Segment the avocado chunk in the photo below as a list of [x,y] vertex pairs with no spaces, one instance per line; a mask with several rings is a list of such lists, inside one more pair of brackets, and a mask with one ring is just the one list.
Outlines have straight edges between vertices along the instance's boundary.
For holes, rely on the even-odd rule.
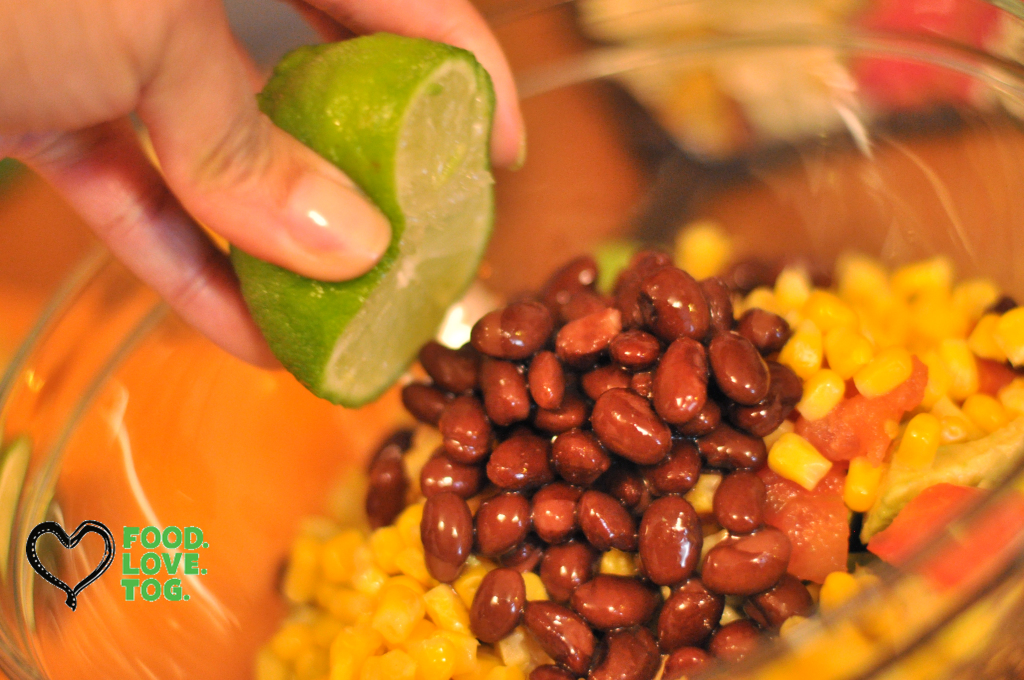
[[874,535],[887,527],[903,507],[923,490],[938,483],[948,483],[981,488],[994,488],[1024,455],[1024,415],[987,436],[973,441],[940,446],[931,466],[924,469],[892,464],[881,482],[877,500],[865,516],[860,539],[865,543]]

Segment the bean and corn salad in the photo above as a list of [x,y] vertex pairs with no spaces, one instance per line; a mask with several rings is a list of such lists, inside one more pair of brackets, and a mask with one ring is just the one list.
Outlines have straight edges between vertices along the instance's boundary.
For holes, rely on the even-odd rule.
[[[581,256],[556,272],[541,291],[482,317],[460,350],[430,342],[419,355],[428,380],[405,385],[402,402],[420,425],[389,437],[370,462],[365,507],[368,529],[313,522],[295,541],[282,586],[294,610],[256,659],[257,680],[643,680],[688,678],[713,664],[744,659],[766,636],[785,635],[818,610],[834,610],[878,577],[849,551],[866,551],[855,533],[891,466],[926,470],[941,446],[984,438],[1024,413],[1024,311],[985,278],[954,282],[953,267],[940,257],[890,270],[860,254],[841,257],[830,280],[816,285],[805,268],[740,265],[724,270],[730,245],[715,227],[703,223],[681,234],[675,255],[639,251],[603,293],[595,259]],[[906,549],[883,531],[866,541],[866,550],[888,559]]]

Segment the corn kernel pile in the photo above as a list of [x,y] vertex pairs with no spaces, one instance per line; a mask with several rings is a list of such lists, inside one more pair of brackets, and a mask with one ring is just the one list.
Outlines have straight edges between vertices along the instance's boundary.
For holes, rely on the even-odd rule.
[[[480,644],[470,632],[468,610],[484,575],[497,565],[473,555],[453,585],[440,584],[430,576],[425,565],[419,527],[423,508],[421,497],[407,507],[392,525],[369,532],[363,529],[341,528],[326,520],[308,524],[293,545],[282,589],[294,610],[256,659],[256,679],[266,680],[524,680],[530,669],[551,661],[522,627],[493,647]],[[413,439],[413,448],[404,456],[410,479],[417,480],[419,469],[441,440],[432,428],[419,427]],[[525,574],[528,601],[548,599],[546,591],[537,574]],[[611,552],[602,560],[602,569],[622,571],[632,568]],[[364,499],[351,494],[351,503],[361,506]],[[419,497],[418,489],[412,489],[409,496]]]
[[[955,283],[951,261],[940,257],[906,265],[889,272],[879,262],[858,254],[839,259],[832,289],[816,288],[805,268],[787,267],[770,287],[759,287],[733,300],[736,318],[756,307],[781,315],[793,331],[777,357],[803,380],[803,395],[793,416],[767,437],[768,465],[772,472],[811,491],[836,465],[796,431],[796,416],[807,422],[825,418],[853,393],[869,398],[887,395],[910,378],[917,358],[928,370],[923,402],[900,421],[885,423],[890,445],[882,462],[860,455],[849,461],[841,497],[850,511],[864,512],[871,508],[888,465],[928,468],[940,445],[979,439],[1024,414],[1024,378],[1014,376],[1013,369],[1024,365],[1024,307],[1002,310],[1000,289],[986,278]],[[497,565],[474,554],[451,586],[432,579],[426,567],[420,534],[423,500],[418,488],[419,471],[441,441],[435,429],[419,425],[404,461],[410,485],[407,507],[393,524],[373,531],[312,522],[295,540],[283,584],[283,593],[294,609],[256,659],[256,680],[524,680],[535,667],[552,662],[523,626],[493,646],[480,643],[470,631],[469,609],[483,576]],[[706,277],[724,269],[731,257],[731,245],[715,226],[704,222],[679,235],[675,256],[678,265]],[[837,570],[808,588],[821,610],[832,610],[878,579],[862,570],[853,574]],[[700,515],[708,516],[722,474],[706,470],[685,497]],[[632,555],[612,549],[601,556],[599,572],[632,577],[638,573]],[[527,600],[545,600],[548,596],[538,575],[526,573]],[[728,535],[714,523],[705,525],[704,553]],[[745,615],[727,603],[721,620],[724,625]],[[779,632],[785,638],[805,617],[792,616]]]
[[[901,423],[892,422],[889,432],[894,442],[886,461],[879,464],[860,456],[850,461],[843,498],[851,511],[864,512],[870,508],[887,465],[893,462],[922,469],[929,466],[939,446],[982,438],[1024,413],[1024,378],[1012,376],[1006,361],[1016,368],[1024,365],[1024,308],[1015,307],[1004,312],[989,311],[1001,298],[1000,290],[993,281],[981,278],[955,283],[952,263],[942,256],[901,266],[890,273],[879,262],[862,255],[846,255],[836,265],[834,291],[814,287],[806,270],[798,267],[784,268],[773,287],[757,287],[736,304],[736,315],[755,307],[779,314],[787,320],[794,332],[780,353],[778,361],[792,368],[804,381],[804,396],[796,408],[802,417],[812,421],[826,417],[845,397],[849,381],[859,394],[870,398],[887,394],[910,377],[914,356],[928,368],[928,379],[921,405]],[[832,465],[793,430],[793,422],[787,421],[765,440],[770,445],[769,465],[773,471],[811,490]],[[994,395],[982,391],[994,370],[1003,384]]]

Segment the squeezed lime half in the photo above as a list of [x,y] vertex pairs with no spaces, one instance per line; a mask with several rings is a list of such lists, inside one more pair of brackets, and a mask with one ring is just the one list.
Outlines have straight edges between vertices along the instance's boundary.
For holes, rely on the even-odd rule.
[[435,332],[447,309],[472,282],[492,229],[494,211],[493,184],[488,155],[495,96],[489,77],[470,52],[428,40],[378,34],[333,44],[300,48],[283,58],[258,99],[262,110],[278,125],[343,170],[387,216],[393,228],[392,243],[378,264],[369,273],[350,281],[334,283],[308,279],[233,248],[231,256],[250,310],[279,361],[314,393],[333,402],[354,407],[371,401],[391,385]]

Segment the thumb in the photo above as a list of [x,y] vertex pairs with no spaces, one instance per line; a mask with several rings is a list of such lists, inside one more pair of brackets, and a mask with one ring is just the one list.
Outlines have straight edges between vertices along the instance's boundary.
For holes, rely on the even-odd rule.
[[253,67],[234,41],[221,3],[215,0],[195,0],[178,4],[183,8],[170,21],[165,48],[144,91],[137,111],[148,129],[169,185],[189,212],[240,249],[303,275],[323,280],[344,280],[358,276],[372,267],[387,248],[391,235],[390,224],[341,171],[271,123],[257,108],[250,77]]

